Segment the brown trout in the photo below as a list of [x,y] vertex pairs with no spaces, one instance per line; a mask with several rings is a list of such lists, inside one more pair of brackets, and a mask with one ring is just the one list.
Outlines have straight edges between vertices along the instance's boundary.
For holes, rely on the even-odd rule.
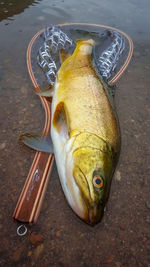
[[112,176],[116,165],[120,149],[120,135],[118,122],[115,111],[113,100],[108,88],[104,84],[94,68],[92,62],[92,49],[95,44],[93,39],[81,40],[77,41],[77,45],[73,54],[64,60],[57,74],[54,89],[52,104],[51,137],[53,144],[55,157],[61,184],[66,197],[71,207],[79,217],[88,223],[93,225],[101,220],[106,202],[108,198]]
[[[61,184],[64,192],[69,204],[76,214],[87,223],[93,225],[100,221],[103,215],[104,210],[109,194],[112,176],[116,165],[120,149],[120,134],[118,122],[110,89],[103,81],[93,66],[92,59],[92,51],[95,45],[94,39],[82,40],[77,41],[76,48],[72,55],[67,56],[62,54],[61,58],[63,62],[57,74],[53,90],[51,127],[51,132],[52,144],[50,144],[50,138],[45,138],[26,134],[21,137],[22,141],[27,145],[37,150],[54,153]],[[43,92],[41,95],[52,95]],[[53,145],[53,152],[50,146]]]

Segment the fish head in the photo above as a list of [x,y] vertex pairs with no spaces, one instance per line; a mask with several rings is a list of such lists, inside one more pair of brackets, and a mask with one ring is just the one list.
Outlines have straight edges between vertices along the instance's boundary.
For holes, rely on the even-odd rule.
[[[106,202],[108,197],[113,169],[113,163],[112,152],[110,146],[104,141],[100,138],[92,135],[82,134],[85,136],[80,136],[80,138],[76,138],[76,140],[72,149],[72,167],[68,169],[68,173],[67,171],[69,181],[74,180],[70,184],[70,188],[68,182],[68,188],[72,196],[73,202],[72,208],[79,217],[89,224],[94,225],[100,221],[103,215],[104,210]],[[80,142],[77,141],[77,139],[85,139]],[[72,176],[72,179],[69,178]]]

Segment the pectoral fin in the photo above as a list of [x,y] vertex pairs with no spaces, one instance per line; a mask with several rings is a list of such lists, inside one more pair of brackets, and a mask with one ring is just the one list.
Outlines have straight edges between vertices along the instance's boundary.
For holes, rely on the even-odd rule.
[[52,141],[50,137],[51,136],[43,136],[36,134],[24,133],[26,134],[22,134],[19,138],[19,141],[23,143],[29,147],[35,150],[36,150],[49,153],[53,153],[53,146]]
[[66,109],[64,103],[65,102],[60,102],[56,107],[53,118],[52,122],[53,126],[57,131],[60,135],[66,139],[68,138],[69,134],[69,120]]

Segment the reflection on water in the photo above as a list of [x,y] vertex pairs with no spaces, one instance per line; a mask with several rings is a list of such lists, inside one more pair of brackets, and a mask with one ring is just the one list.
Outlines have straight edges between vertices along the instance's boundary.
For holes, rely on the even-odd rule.
[[31,5],[37,4],[42,0],[0,0],[0,21],[11,17],[14,15],[21,13],[27,8]]

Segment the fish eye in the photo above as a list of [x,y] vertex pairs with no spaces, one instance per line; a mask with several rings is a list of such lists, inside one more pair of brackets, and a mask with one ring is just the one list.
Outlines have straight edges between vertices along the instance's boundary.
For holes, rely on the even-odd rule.
[[93,178],[93,185],[98,189],[102,189],[103,187],[104,181],[103,183],[103,178],[99,175],[95,175]]

